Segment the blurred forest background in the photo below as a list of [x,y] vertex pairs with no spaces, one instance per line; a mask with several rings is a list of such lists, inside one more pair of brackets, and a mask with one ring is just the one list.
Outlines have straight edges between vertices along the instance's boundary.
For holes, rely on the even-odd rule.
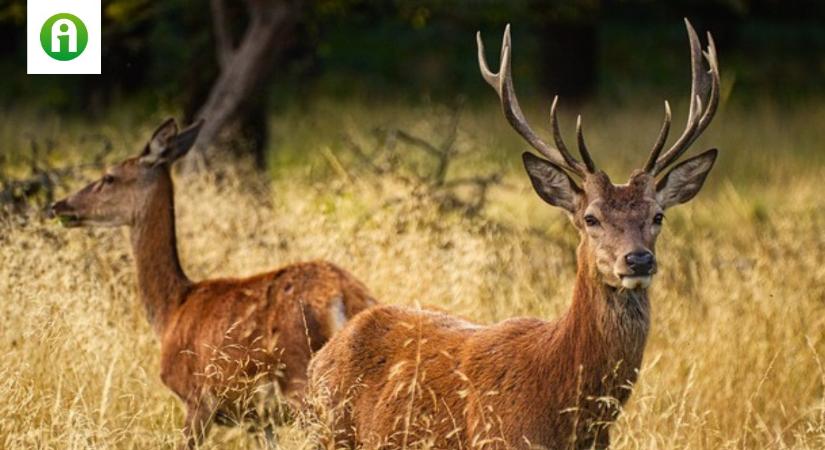
[[80,114],[91,121],[125,109],[140,117],[154,117],[158,110],[180,112],[187,122],[200,115],[208,115],[215,129],[206,128],[203,139],[209,144],[219,131],[235,123],[233,135],[242,137],[244,145],[230,146],[239,152],[252,154],[261,167],[266,163],[269,137],[268,119],[292,107],[302,108],[319,98],[370,102],[439,103],[448,105],[461,102],[489,104],[492,98],[476,67],[474,32],[483,31],[491,58],[497,51],[505,23],[514,24],[514,74],[522,100],[539,97],[547,101],[558,92],[566,105],[595,98],[619,106],[633,102],[642,92],[687,92],[687,47],[681,17],[689,17],[698,30],[712,30],[720,50],[723,78],[729,91],[735,86],[734,102],[755,103],[766,100],[782,103],[806,101],[825,92],[825,3],[814,0],[681,0],[665,2],[648,0],[515,1],[363,0],[276,1],[176,0],[157,2],[146,0],[103,0],[103,74],[99,76],[29,76],[25,74],[25,0],[10,0],[0,6],[0,107],[6,111],[23,106],[35,114]]
[[[620,183],[644,161],[661,125],[664,99],[670,99],[674,116],[671,143],[683,129],[690,86],[690,56],[683,18],[688,17],[702,37],[711,30],[718,46],[722,85],[719,112],[690,154],[718,146],[721,154],[701,194],[689,204],[669,211],[657,256],[663,267],[654,285],[652,329],[639,383],[612,436],[615,449],[824,449],[825,445],[825,200],[825,1],[729,0],[438,1],[103,0],[103,74],[99,76],[26,76],[25,0],[0,0],[0,399],[0,449],[172,448],[179,439],[184,410],[160,380],[157,341],[138,299],[126,230],[62,229],[43,214],[51,202],[98,178],[103,167],[140,151],[157,125],[170,115],[185,123],[202,116],[209,119],[198,144],[209,170],[176,173],[176,214],[181,260],[192,279],[248,275],[300,260],[327,259],[353,272],[384,302],[403,305],[429,304],[484,324],[517,316],[557,318],[569,305],[578,239],[564,214],[541,203],[531,187],[517,155],[528,148],[503,118],[497,97],[479,74],[474,33],[481,30],[489,63],[496,69],[504,25],[512,23],[514,81],[526,115],[539,135],[548,135],[550,101],[559,93],[561,129],[571,145],[576,113],[583,113],[585,132],[596,163]],[[242,429],[217,431],[203,449],[255,449]],[[293,426],[278,431],[286,449],[315,448],[313,437]]]

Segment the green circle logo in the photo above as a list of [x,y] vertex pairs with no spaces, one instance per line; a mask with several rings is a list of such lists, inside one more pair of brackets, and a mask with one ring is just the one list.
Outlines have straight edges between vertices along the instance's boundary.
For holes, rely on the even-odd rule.
[[84,23],[77,17],[68,13],[60,13],[52,16],[45,22],[41,29],[40,36],[41,45],[46,54],[55,60],[66,61],[74,59],[80,55],[86,48],[88,41],[88,32]]

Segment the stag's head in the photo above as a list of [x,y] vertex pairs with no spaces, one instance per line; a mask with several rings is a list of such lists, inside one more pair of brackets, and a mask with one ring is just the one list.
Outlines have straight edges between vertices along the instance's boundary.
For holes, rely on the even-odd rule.
[[[708,126],[718,107],[720,78],[714,43],[709,33],[707,50],[703,54],[698,37],[690,23],[686,20],[692,59],[692,82],[690,108],[685,130],[667,151],[663,151],[671,124],[670,106],[665,101],[665,119],[646,164],[632,174],[626,184],[614,184],[604,172],[597,169],[587,149],[583,135],[580,115],[577,122],[577,141],[581,162],[572,156],[561,137],[556,109],[558,98],[554,99],[551,109],[551,127],[555,146],[548,145],[532,131],[521,110],[515,94],[510,70],[511,42],[509,24],[505,31],[502,44],[500,69],[497,74],[490,71],[485,60],[481,36],[477,35],[479,63],[483,77],[498,93],[506,117],[511,126],[545,158],[523,153],[523,161],[535,191],[546,202],[567,212],[582,238],[581,248],[591,267],[606,284],[617,288],[632,289],[647,289],[657,269],[654,245],[663,225],[665,211],[672,206],[687,202],[698,193],[717,156],[717,151],[713,149],[687,159],[668,170]],[[704,69],[703,56],[709,68]]]
[[85,226],[110,226],[133,225],[149,204],[150,199],[154,198],[161,189],[171,193],[171,181],[169,170],[172,163],[187,153],[194,143],[200,130],[202,122],[197,123],[179,132],[175,120],[170,118],[160,125],[139,155],[127,159],[106,169],[101,177],[78,191],[52,205],[50,212],[68,227]]

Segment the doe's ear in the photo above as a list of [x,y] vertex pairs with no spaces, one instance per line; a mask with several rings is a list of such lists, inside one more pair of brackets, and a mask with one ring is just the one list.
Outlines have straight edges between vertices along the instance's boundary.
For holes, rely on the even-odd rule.
[[564,209],[571,213],[575,212],[582,191],[564,170],[558,166],[526,151],[522,156],[525,167],[535,191],[547,203]]
[[189,151],[195,142],[203,124],[202,119],[179,132],[174,119],[170,118],[163,122],[153,135],[140,158],[141,163],[155,165],[163,163],[171,163],[183,156]]
[[195,143],[204,123],[204,119],[200,119],[197,121],[178,133],[174,140],[173,147],[169,150],[172,152],[168,157],[171,163],[188,153]]
[[686,160],[675,166],[662,178],[656,184],[657,200],[663,209],[689,201],[700,191],[707,176],[714,164],[718,153],[718,149],[712,149]]
[[165,149],[169,147],[178,132],[178,128],[175,119],[170,117],[165,120],[154,132],[149,142],[145,153],[150,154],[160,155]]

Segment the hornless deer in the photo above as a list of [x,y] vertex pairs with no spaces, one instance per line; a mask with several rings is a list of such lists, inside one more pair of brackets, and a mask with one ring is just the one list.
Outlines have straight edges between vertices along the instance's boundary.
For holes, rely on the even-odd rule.
[[161,379],[186,405],[183,447],[195,447],[205,437],[212,422],[225,425],[237,424],[247,419],[263,423],[268,441],[273,439],[271,425],[278,420],[276,412],[283,404],[272,400],[279,389],[288,404],[298,404],[306,382],[306,370],[310,357],[355,314],[375,303],[362,283],[345,271],[328,262],[309,262],[290,265],[275,271],[241,279],[216,279],[194,282],[185,275],[177,254],[173,190],[170,166],[190,149],[200,130],[201,122],[179,132],[173,119],[169,119],[158,128],[140,155],[126,160],[108,169],[100,179],[52,206],[52,211],[66,226],[128,226],[137,267],[138,290],[149,320],[161,344]]
[[391,448],[420,444],[428,448],[608,448],[610,427],[628,398],[640,367],[649,327],[649,305],[647,289],[657,269],[653,248],[667,208],[692,199],[699,191],[718,154],[715,148],[685,161],[663,174],[705,130],[718,107],[719,77],[714,43],[708,34],[707,71],[703,69],[702,52],[696,32],[687,23],[692,59],[692,91],[687,127],[670,149],[662,154],[670,124],[670,112],[667,103],[664,124],[644,169],[635,171],[626,184],[614,185],[603,171],[597,170],[584,143],[580,120],[577,129],[580,162],[571,155],[560,136],[555,101],[550,112],[555,148],[547,144],[531,130],[517,102],[510,72],[511,51],[509,25],[503,36],[500,73],[492,73],[486,65],[480,33],[477,37],[480,69],[485,80],[497,91],[507,120],[545,159],[524,152],[523,161],[533,186],[541,199],[566,211],[581,238],[577,251],[578,267],[570,310],[553,323],[531,318],[514,318],[489,326],[476,325],[443,313],[380,305],[357,316],[317,354],[309,366],[309,389],[319,398],[332,425],[338,445]]

